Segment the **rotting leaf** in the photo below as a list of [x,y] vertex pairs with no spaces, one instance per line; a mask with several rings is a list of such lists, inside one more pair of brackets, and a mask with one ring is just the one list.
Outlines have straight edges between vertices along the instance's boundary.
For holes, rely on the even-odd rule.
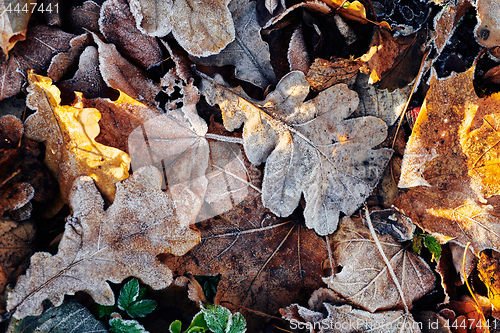
[[79,175],[88,175],[96,181],[100,190],[108,201],[113,201],[115,190],[115,183],[128,177],[130,158],[126,153],[115,148],[105,146],[96,142],[95,138],[99,133],[98,121],[101,115],[96,109],[82,108],[81,93],[76,93],[78,101],[72,106],[61,105],[60,92],[50,79],[30,72],[28,78],[30,85],[28,89],[27,106],[37,111],[25,121],[25,137],[38,141],[45,141],[47,146],[45,162],[50,170],[55,175],[59,182],[63,198],[67,198],[73,182]]
[[108,0],[101,6],[101,13],[99,21],[99,27],[107,42],[115,44],[121,54],[132,59],[144,69],[148,68],[162,61],[162,55],[157,40],[153,37],[145,35],[137,29],[134,19],[126,0]]
[[312,332],[314,328],[319,328],[319,333],[334,333],[338,332],[347,333],[367,332],[380,333],[420,333],[419,324],[412,318],[411,314],[406,314],[402,311],[387,311],[372,313],[366,311],[353,308],[349,305],[332,305],[328,303],[323,303],[323,306],[327,309],[328,315],[325,319],[324,313],[312,311],[297,304],[293,304],[286,308],[280,310],[283,317],[288,320],[295,323],[300,322],[302,327],[309,328]]
[[180,45],[190,54],[196,56],[207,56],[218,53],[235,38],[235,31],[231,14],[227,6],[230,0],[168,0],[160,2],[149,0],[130,0],[130,8],[139,29],[152,36],[163,37],[171,32]]
[[26,40],[18,43],[10,52],[8,60],[5,58],[0,59],[0,77],[3,84],[0,87],[0,100],[15,95],[20,92],[21,86],[25,79],[22,72],[32,69],[38,72],[46,68],[50,63],[52,56],[62,51],[68,50],[70,46],[70,40],[75,36],[55,28],[41,25],[28,29]]
[[197,58],[193,60],[199,64],[213,66],[233,65],[236,67],[235,72],[235,76],[240,79],[251,83],[264,89],[268,86],[276,83],[276,78],[270,60],[269,46],[262,39],[260,35],[261,28],[257,22],[256,3],[252,1],[244,5],[244,9],[239,11],[239,15],[234,17],[235,33],[235,40],[231,43],[219,53],[206,58]]
[[67,220],[65,232],[59,246],[59,252],[54,256],[44,252],[36,253],[31,259],[31,264],[25,275],[19,278],[15,287],[8,295],[8,311],[14,311],[14,317],[19,319],[29,315],[37,315],[42,312],[42,300],[49,299],[56,307],[62,303],[65,294],[72,294],[80,290],[87,291],[99,304],[110,305],[115,303],[113,292],[107,282],[119,283],[128,276],[134,276],[155,289],[166,288],[172,281],[172,272],[155,257],[161,253],[170,253],[174,255],[183,255],[200,241],[200,233],[190,228],[189,224],[194,220],[201,203],[190,190],[182,186],[175,189],[180,197],[184,198],[185,207],[176,206],[169,195],[161,191],[161,173],[151,166],[136,171],[129,179],[117,184],[117,191],[115,201],[105,212],[103,208],[104,202],[92,179],[87,176],[78,177],[70,193],[69,203],[73,213]]
[[358,71],[361,65],[359,61],[350,59],[337,58],[330,61],[319,58],[317,58],[311,66],[307,74],[307,79],[313,91],[321,91],[339,83],[344,83],[349,84],[355,82]]
[[448,79],[438,80],[434,71],[430,81],[430,87],[405,151],[399,185],[402,189],[394,204],[401,209],[418,225],[442,242],[452,239],[463,246],[469,241],[475,253],[488,248],[500,249],[500,221],[498,197],[500,190],[499,178],[500,124],[499,116],[500,94],[494,94],[487,98],[478,98],[474,90],[473,83],[474,67],[465,73],[453,74]]
[[[368,228],[364,226],[360,219],[352,219],[346,216],[339,222],[339,228],[332,238],[334,265],[342,267],[341,272],[324,279],[328,286],[340,295],[356,305],[371,312],[388,309],[401,308],[402,300],[372,237]],[[408,251],[398,242],[389,235],[379,236],[382,248],[399,280],[406,301],[408,305],[434,288],[435,278],[432,271],[425,261],[414,253]]]
[[328,235],[336,230],[340,211],[349,216],[358,208],[374,188],[392,154],[390,149],[371,149],[384,140],[387,134],[387,127],[383,121],[371,116],[345,120],[358,106],[357,94],[347,88],[346,84],[339,84],[321,92],[317,97],[307,102],[303,102],[309,92],[309,85],[303,73],[295,71],[288,74],[279,82],[274,92],[270,93],[264,101],[257,101],[250,98],[239,88],[228,88],[226,84],[202,74],[201,90],[210,105],[218,104],[222,110],[225,127],[232,132],[244,123],[243,136],[245,152],[250,161],[257,165],[266,161],[262,191],[262,200],[265,206],[278,216],[289,216],[297,206],[303,192],[306,202],[304,214],[307,227],[312,228],[321,235]]

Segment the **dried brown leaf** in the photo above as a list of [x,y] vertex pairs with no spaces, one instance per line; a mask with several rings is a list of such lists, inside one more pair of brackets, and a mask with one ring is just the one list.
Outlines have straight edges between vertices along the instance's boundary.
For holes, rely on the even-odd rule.
[[40,72],[47,68],[53,55],[69,49],[70,45],[70,40],[75,36],[64,32],[59,29],[41,25],[28,29],[26,40],[17,44],[10,52],[8,60],[4,58],[0,60],[0,79],[2,83],[0,86],[0,100],[15,95],[20,92],[21,85],[26,80],[21,71],[26,71],[30,69]]
[[264,89],[270,85],[276,83],[276,78],[270,60],[269,45],[262,40],[260,34],[261,28],[257,22],[256,2],[251,2],[242,5],[242,7],[234,17],[235,35],[235,40],[217,54],[206,58],[197,58],[193,61],[197,63],[210,66],[218,66],[231,65],[235,66],[235,76],[242,80],[247,81]]
[[126,0],[107,0],[102,4],[99,22],[100,30],[104,36],[107,42],[115,45],[121,54],[131,59],[144,69],[148,68],[161,62],[163,58],[157,40],[153,37],[145,35],[138,30],[128,4]]
[[309,92],[309,85],[303,73],[295,71],[288,74],[279,82],[274,92],[270,93],[264,101],[257,101],[250,98],[239,88],[233,89],[203,74],[201,90],[210,104],[218,104],[222,110],[225,127],[232,132],[244,124],[243,137],[245,152],[250,161],[257,165],[266,161],[262,193],[262,199],[265,206],[278,216],[289,216],[298,205],[302,193],[304,193],[306,205],[304,213],[306,225],[321,235],[326,235],[335,231],[340,211],[350,216],[371,192],[378,181],[392,153],[389,149],[372,150],[372,147],[382,142],[387,134],[387,127],[383,121],[374,117],[367,117],[345,120],[358,105],[357,94],[341,84],[329,88],[310,101],[303,102]]
[[206,56],[218,53],[234,40],[235,34],[233,22],[228,7],[229,0],[168,0],[160,2],[149,0],[130,0],[130,9],[136,20],[137,27],[144,32],[152,36],[163,37],[171,32],[180,45],[190,54],[196,56]]
[[[105,212],[103,208],[104,202],[91,177],[83,176],[76,180],[70,194],[69,201],[73,213],[67,220],[66,229],[57,254],[53,256],[44,252],[37,253],[31,259],[31,264],[25,275],[19,278],[15,287],[8,295],[8,311],[14,311],[14,317],[19,319],[29,315],[39,315],[42,311],[42,300],[49,299],[53,305],[58,306],[62,303],[65,294],[73,294],[77,291],[83,290],[87,292],[100,304],[111,305],[115,302],[113,293],[107,281],[118,283],[130,276],[136,276],[154,289],[166,288],[172,281],[172,272],[155,257],[161,253],[170,253],[181,256],[199,242],[199,232],[189,228],[189,224],[194,220],[195,215],[181,213],[186,209],[175,206],[169,195],[161,191],[161,173],[153,167],[147,167],[136,171],[129,179],[117,184],[116,200]],[[187,188],[177,189],[194,210],[202,204]]]
[[161,88],[147,77],[146,73],[141,70],[128,61],[121,55],[113,44],[105,44],[97,35],[92,34],[95,42],[98,46],[99,58],[99,66],[102,77],[108,86],[112,88],[123,92],[132,98],[140,102],[152,106],[156,106],[155,98]]
[[[368,228],[364,226],[361,220],[345,217],[340,221],[338,230],[332,237],[334,265],[341,266],[341,272],[324,279],[328,286],[350,302],[371,312],[379,310],[401,308],[403,304],[396,287]],[[409,305],[434,288],[435,278],[431,269],[424,260],[414,253],[408,251],[390,235],[379,236],[382,248],[394,271],[402,288],[406,303]]]
[[494,94],[487,98],[479,98],[473,90],[473,68],[464,73],[452,74],[449,78],[439,80],[434,73],[430,80],[430,87],[407,145],[403,161],[401,178],[398,186],[403,189],[394,204],[401,209],[418,225],[432,234],[443,242],[452,239],[463,246],[470,241],[475,254],[486,248],[500,249],[500,216],[498,212],[498,197],[500,193],[498,160],[499,152],[499,111],[500,95]]
[[92,40],[91,36],[87,33],[74,37],[70,42],[70,50],[67,52],[62,52],[54,56],[51,61],[50,65],[47,71],[47,76],[56,82],[60,80],[65,75],[66,75],[70,67],[74,67],[77,63],[78,59],[87,46],[91,44]]
[[472,7],[471,1],[467,0],[460,0],[458,1],[450,2],[445,5],[442,9],[440,13],[438,13],[434,19],[434,31],[436,32],[434,35],[434,44],[436,47],[438,55],[442,52],[450,38],[451,38],[459,21],[463,16],[468,9]]
[[299,26],[292,35],[288,49],[287,57],[289,62],[291,72],[297,70],[302,72],[307,75],[309,70],[310,64],[309,56],[307,51],[301,26]]
[[307,79],[311,87],[315,91],[322,91],[336,84],[341,83],[352,84],[355,80],[361,65],[358,61],[349,59],[337,58],[330,61],[319,58],[317,58],[311,66],[307,74]]
[[[257,191],[250,189],[248,197],[232,210],[212,219],[197,224],[202,234],[202,242],[185,255],[179,258],[169,257],[162,259],[173,271],[179,274],[191,272],[195,275],[221,275],[214,302],[243,313],[249,325],[248,330],[254,332],[261,328],[266,318],[244,309],[254,310],[272,315],[291,302],[304,302],[310,293],[323,285],[323,263],[327,257],[327,249],[324,240],[298,222],[289,220],[287,221],[276,219],[262,205]],[[246,162],[251,174],[252,183],[258,187],[260,171]]]
[[89,0],[84,2],[81,6],[72,7],[69,16],[69,22],[73,29],[76,33],[81,34],[90,31],[95,33],[99,33],[99,26],[98,22],[100,15],[100,11],[101,7],[95,1]]

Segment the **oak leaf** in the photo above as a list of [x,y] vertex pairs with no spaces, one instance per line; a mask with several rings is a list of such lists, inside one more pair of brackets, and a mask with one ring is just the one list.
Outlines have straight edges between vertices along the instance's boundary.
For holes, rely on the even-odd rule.
[[96,302],[105,305],[113,305],[115,301],[113,293],[107,281],[118,283],[130,276],[136,276],[154,289],[166,288],[172,281],[172,273],[169,268],[157,260],[156,256],[161,253],[170,253],[181,256],[200,241],[199,232],[188,228],[195,216],[187,208],[195,210],[202,203],[185,187],[177,188],[179,195],[185,198],[186,207],[176,207],[169,195],[161,191],[161,173],[152,166],[137,170],[129,179],[117,184],[116,200],[105,212],[103,208],[104,202],[91,177],[85,176],[79,177],[75,182],[69,197],[69,203],[73,213],[67,220],[65,231],[57,254],[53,256],[44,252],[36,253],[31,259],[31,264],[25,275],[19,278],[15,287],[8,295],[8,311],[14,311],[14,317],[19,319],[29,315],[39,315],[42,311],[42,301],[48,298],[55,307],[62,303],[65,294],[72,294],[81,290],[88,292]]
[[481,252],[479,262],[477,268],[478,268],[479,276],[488,289],[488,297],[492,304],[493,310],[497,312],[500,311],[500,282],[499,278],[500,268],[500,264],[498,259],[492,258]]
[[357,94],[347,88],[346,84],[338,84],[322,92],[315,98],[307,102],[303,102],[309,92],[309,85],[302,72],[290,72],[279,82],[274,92],[270,93],[264,101],[257,101],[250,98],[239,88],[233,89],[202,74],[201,90],[210,104],[218,104],[222,110],[225,127],[232,132],[244,123],[243,136],[245,153],[251,162],[257,165],[265,161],[264,178],[262,188],[262,200],[265,206],[278,216],[289,216],[297,206],[303,192],[306,202],[304,214],[307,227],[312,228],[321,235],[328,235],[336,230],[340,211],[349,216],[358,208],[375,187],[392,153],[390,149],[371,149],[384,140],[387,134],[387,127],[383,121],[372,116],[345,120],[356,109],[358,102]]
[[[361,220],[344,217],[339,224],[339,228],[332,237],[334,266],[341,266],[341,271],[329,277],[324,279],[328,286],[340,295],[356,305],[371,312],[402,307],[402,301],[385,263],[372,237],[368,228],[364,226]],[[434,288],[435,277],[432,271],[425,261],[414,253],[408,251],[390,235],[379,236],[382,248],[392,267],[397,277],[408,305]]]
[[[325,319],[324,313],[310,310],[297,304],[293,304],[286,308],[280,310],[283,317],[296,325],[300,322],[300,327],[309,328],[311,332],[328,333],[335,333],[339,332],[344,333],[370,332],[379,333],[420,333],[419,325],[410,314],[406,314],[402,311],[386,311],[371,313],[367,311],[356,309],[348,305],[334,305],[325,302],[323,305],[326,309],[328,314]],[[319,328],[319,331],[314,330]]]
[[270,60],[269,46],[262,39],[260,35],[261,28],[257,22],[256,2],[250,2],[243,5],[237,16],[234,16],[235,34],[235,40],[231,43],[219,53],[206,58],[196,58],[194,61],[199,64],[213,66],[233,65],[236,67],[235,72],[235,76],[240,79],[251,83],[264,89],[268,86],[276,83],[276,78]]
[[168,0],[160,2],[149,0],[130,0],[130,7],[138,28],[142,31],[152,36],[163,37],[171,32],[180,45],[190,54],[196,56],[206,56],[219,53],[225,47],[235,39],[235,32],[231,14],[227,6],[230,0]]
[[498,167],[500,151],[499,140],[500,121],[498,111],[500,103],[500,94],[494,94],[487,98],[479,98],[473,89],[473,68],[464,73],[453,74],[447,79],[438,80],[434,71],[430,81],[430,87],[405,151],[399,185],[402,189],[394,204],[401,209],[419,226],[435,236],[442,242],[452,239],[463,246],[470,241],[475,254],[486,248],[500,249],[500,214],[498,213],[500,188],[498,180],[500,172]]
[[99,133],[98,121],[101,115],[96,109],[84,108],[81,101],[81,94],[77,92],[77,102],[72,106],[61,105],[60,92],[50,79],[30,72],[28,78],[30,85],[28,89],[27,106],[37,111],[25,121],[25,136],[39,142],[44,140],[47,146],[45,161],[48,167],[58,180],[64,198],[67,198],[73,182],[79,175],[88,175],[95,179],[99,188],[109,202],[113,200],[115,191],[115,183],[128,177],[128,172],[130,160],[126,153],[115,148],[105,146],[96,142],[95,138]]

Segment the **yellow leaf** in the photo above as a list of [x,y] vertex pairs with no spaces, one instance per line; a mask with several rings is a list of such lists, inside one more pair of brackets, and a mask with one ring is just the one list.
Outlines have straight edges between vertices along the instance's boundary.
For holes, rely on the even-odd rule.
[[495,311],[500,311],[500,265],[499,260],[491,258],[487,256],[482,252],[480,255],[480,260],[477,266],[479,272],[479,276],[488,289],[488,297],[490,300]]
[[99,189],[108,201],[113,201],[115,193],[115,183],[128,177],[130,158],[126,153],[118,149],[100,144],[94,140],[100,131],[98,123],[101,116],[97,109],[89,108],[83,108],[82,97],[81,93],[76,92],[76,100],[72,106],[61,105],[60,90],[52,84],[52,80],[46,77],[35,74],[30,70],[27,77],[30,84],[28,88],[27,106],[37,111],[26,120],[25,131],[27,137],[37,141],[44,141],[46,145],[45,163],[58,180],[63,197],[66,202],[73,182],[78,176],[87,175],[94,179]]

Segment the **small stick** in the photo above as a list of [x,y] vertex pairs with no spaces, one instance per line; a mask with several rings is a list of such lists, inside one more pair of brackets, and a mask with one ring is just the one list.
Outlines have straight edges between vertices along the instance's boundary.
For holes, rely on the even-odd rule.
[[383,259],[390,274],[392,279],[396,286],[402,300],[405,312],[405,314],[409,315],[409,309],[406,303],[404,296],[403,290],[391,265],[382,248],[372,224],[366,204],[365,205],[365,216],[370,232]]

